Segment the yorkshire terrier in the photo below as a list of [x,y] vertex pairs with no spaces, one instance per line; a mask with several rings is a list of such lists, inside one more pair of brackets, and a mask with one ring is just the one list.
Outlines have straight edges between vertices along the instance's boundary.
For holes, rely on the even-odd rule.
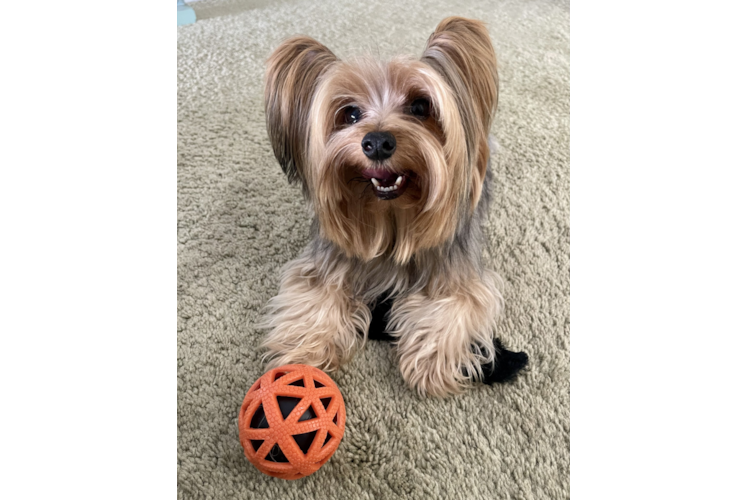
[[291,183],[299,183],[314,215],[311,241],[300,256],[283,269],[279,293],[267,305],[264,327],[270,330],[263,343],[271,367],[292,363],[308,364],[330,372],[346,361],[371,338],[392,340],[405,383],[420,393],[441,396],[458,393],[476,382],[499,382],[511,379],[527,362],[527,354],[507,351],[495,337],[496,323],[503,304],[500,278],[482,263],[482,223],[488,211],[491,183],[489,133],[498,100],[498,73],[495,53],[485,26],[481,22],[452,16],[439,23],[420,59],[398,57],[386,63],[365,59],[341,61],[327,47],[308,37],[300,36],[286,40],[269,57],[266,74],[265,107],[269,137],[277,160]]

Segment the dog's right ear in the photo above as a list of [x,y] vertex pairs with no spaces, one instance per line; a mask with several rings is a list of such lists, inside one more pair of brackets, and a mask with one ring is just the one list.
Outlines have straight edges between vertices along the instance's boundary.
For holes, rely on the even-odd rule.
[[298,36],[284,41],[272,54],[267,62],[265,89],[265,108],[268,133],[276,157],[291,183],[301,180],[305,193],[308,189],[304,173],[304,165],[310,124],[313,120],[309,116],[310,109],[315,89],[320,77],[337,59],[333,53],[323,45],[310,37]]

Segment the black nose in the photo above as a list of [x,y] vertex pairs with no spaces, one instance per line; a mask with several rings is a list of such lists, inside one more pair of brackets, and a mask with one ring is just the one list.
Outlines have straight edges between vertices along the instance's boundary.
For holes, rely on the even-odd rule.
[[392,156],[396,148],[396,141],[394,136],[388,132],[370,132],[363,138],[362,145],[363,150],[366,156],[373,160],[384,160]]

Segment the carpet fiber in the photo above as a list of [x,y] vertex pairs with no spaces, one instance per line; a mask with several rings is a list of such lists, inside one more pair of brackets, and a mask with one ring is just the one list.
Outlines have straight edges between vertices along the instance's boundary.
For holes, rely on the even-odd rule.
[[[178,28],[178,499],[410,499],[567,498],[569,494],[569,3],[465,0],[460,2],[291,0],[269,1],[207,0],[191,4],[197,12],[197,24]],[[261,307],[277,292],[281,266],[299,254],[308,240],[310,220],[298,188],[289,186],[273,155],[266,133],[262,97],[263,61],[282,39],[295,33],[314,36],[342,58],[365,52],[387,58],[399,53],[419,55],[438,21],[450,14],[487,21],[500,62],[500,108],[493,130],[501,146],[492,161],[497,182],[495,199],[486,228],[491,265],[505,279],[507,307],[498,331],[508,348],[528,352],[530,365],[511,385],[479,387],[464,395],[447,399],[420,398],[405,386],[387,344],[371,342],[349,364],[333,375],[345,399],[348,417],[345,436],[332,460],[312,476],[292,482],[262,476],[245,458],[238,440],[237,415],[246,391],[263,372],[258,346],[262,335],[255,327]]]

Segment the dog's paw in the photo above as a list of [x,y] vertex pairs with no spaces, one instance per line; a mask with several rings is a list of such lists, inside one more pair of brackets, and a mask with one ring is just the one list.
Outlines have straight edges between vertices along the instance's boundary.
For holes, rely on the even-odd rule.
[[494,338],[495,357],[495,361],[493,365],[483,365],[483,382],[487,384],[500,383],[511,381],[528,363],[528,355],[524,352],[514,352],[505,349],[498,338]]
[[386,328],[393,302],[393,298],[387,298],[384,296],[379,298],[375,304],[370,308],[372,315],[367,336],[369,340],[378,340],[391,342],[395,340],[393,336],[388,331],[387,333]]

